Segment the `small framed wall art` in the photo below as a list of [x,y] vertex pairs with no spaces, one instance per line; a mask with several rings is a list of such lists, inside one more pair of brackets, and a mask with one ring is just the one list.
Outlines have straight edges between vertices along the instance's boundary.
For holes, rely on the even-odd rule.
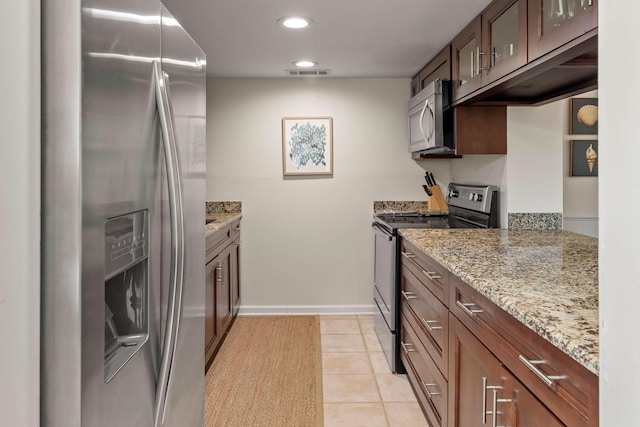
[[591,135],[598,135],[598,98],[570,98],[570,115],[569,132],[570,134]]
[[325,116],[323,117],[283,117],[282,122],[282,144],[283,172],[284,176],[293,175],[333,175],[332,122],[332,117]]
[[572,140],[570,143],[570,176],[585,176],[598,177],[598,140]]

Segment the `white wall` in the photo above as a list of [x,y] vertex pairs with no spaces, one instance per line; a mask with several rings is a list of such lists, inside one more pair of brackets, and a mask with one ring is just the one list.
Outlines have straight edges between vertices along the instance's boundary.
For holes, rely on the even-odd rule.
[[[449,160],[439,160],[414,162],[407,151],[407,102],[410,96],[409,79],[208,79],[207,141],[207,200],[239,200],[243,203],[242,242],[242,309],[252,306],[316,306],[334,306],[363,305],[370,307],[372,303],[373,237],[371,229],[372,201],[377,200],[424,200],[426,196],[422,188],[424,169],[432,171],[443,185],[449,181]],[[283,116],[313,116],[326,115],[333,117],[334,176],[329,178],[283,178],[281,120]]]
[[[570,177],[570,140],[597,140],[599,135],[569,135],[569,99],[557,101],[562,104],[564,142],[563,147],[563,156],[565,160],[563,166],[563,229],[597,237],[598,225],[598,177]],[[575,96],[585,98],[598,98],[598,91],[592,91]]]
[[559,213],[563,211],[563,162],[562,105],[558,102],[536,107],[511,107],[507,109],[508,124],[507,128],[508,154],[507,179],[509,186],[507,209],[509,213]]
[[0,269],[2,276],[0,287],[0,416],[0,424],[8,426],[39,426],[39,324],[40,302],[39,274],[40,158],[40,2],[35,0],[14,1],[6,2],[0,15],[0,49],[3,66],[0,71],[0,193],[2,204],[0,211]]
[[[631,35],[637,32],[637,18],[640,14],[640,2],[611,1],[599,3],[599,138],[607,143],[599,144],[600,153],[599,178],[599,266],[600,330],[600,423],[601,427],[637,425],[640,396],[640,341],[638,337],[638,302],[640,298],[640,279],[635,268],[640,260],[640,228],[636,225],[637,209],[640,205],[640,168],[636,165],[640,154],[640,140],[638,127],[640,112],[637,96],[640,92],[640,81],[636,78],[624,78],[626,72],[640,66],[640,57],[628,53],[637,51],[637,44]],[[621,209],[621,201],[634,209]]]

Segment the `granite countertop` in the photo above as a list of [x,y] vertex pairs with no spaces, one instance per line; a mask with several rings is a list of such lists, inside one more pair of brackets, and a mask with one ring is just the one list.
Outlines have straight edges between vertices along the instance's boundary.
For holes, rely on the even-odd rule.
[[494,303],[595,374],[599,374],[598,282],[598,239],[565,231],[516,230],[494,229],[404,229],[400,234]]
[[215,202],[209,201],[205,203],[205,238],[213,234],[228,225],[235,220],[242,217],[242,206],[241,202]]

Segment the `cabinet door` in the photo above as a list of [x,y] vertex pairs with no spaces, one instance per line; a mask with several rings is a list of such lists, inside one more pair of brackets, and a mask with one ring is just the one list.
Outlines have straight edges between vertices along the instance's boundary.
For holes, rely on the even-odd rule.
[[479,16],[460,33],[454,39],[451,43],[452,69],[452,99],[455,101],[473,92],[481,87],[481,68],[480,64],[476,59],[479,55],[479,51],[481,47],[481,17]]
[[528,13],[528,54],[530,62],[535,59],[565,44],[598,26],[597,17],[598,0],[529,0]]
[[420,90],[430,83],[437,79],[446,80],[451,80],[451,50],[450,45],[448,45],[431,59],[431,60],[420,72],[418,77]]
[[546,406],[545,406],[525,387],[508,371],[503,367],[500,375],[508,380],[508,388],[505,392],[503,398],[513,401],[514,415],[514,422],[510,425],[520,427],[557,427],[564,426],[549,410]]
[[491,3],[482,15],[482,54],[480,59],[483,70],[482,77],[482,86],[490,83],[526,64],[527,60],[527,0],[499,0]]
[[421,89],[419,83],[419,76],[417,76],[413,78],[411,82],[411,97],[415,96],[420,90]]
[[216,320],[218,328],[218,335],[222,336],[226,330],[231,320],[232,310],[231,281],[230,267],[231,265],[231,244],[212,262],[217,262],[218,266],[216,272]]
[[205,280],[205,362],[209,363],[218,341],[218,331],[217,320],[215,315],[216,299],[216,284],[217,268],[218,264],[215,258],[206,265]]
[[454,316],[450,314],[449,393],[449,419],[452,425],[459,427],[475,427],[481,425],[491,425],[514,426],[512,405],[501,402],[497,408],[499,416],[494,423],[492,405],[494,401],[498,404],[499,400],[494,399],[503,399],[505,390],[508,386],[507,379],[502,373],[500,364],[493,354],[462,325]]
[[235,240],[232,245],[231,260],[231,281],[232,303],[232,315],[236,316],[238,312],[240,304],[240,240]]

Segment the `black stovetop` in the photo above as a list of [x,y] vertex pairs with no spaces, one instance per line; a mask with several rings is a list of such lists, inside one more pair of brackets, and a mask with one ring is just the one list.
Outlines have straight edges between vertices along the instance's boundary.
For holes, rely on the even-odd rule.
[[376,222],[388,229],[390,231],[406,228],[449,228],[448,216],[444,214],[434,215],[413,214],[399,213],[385,213],[375,215]]

